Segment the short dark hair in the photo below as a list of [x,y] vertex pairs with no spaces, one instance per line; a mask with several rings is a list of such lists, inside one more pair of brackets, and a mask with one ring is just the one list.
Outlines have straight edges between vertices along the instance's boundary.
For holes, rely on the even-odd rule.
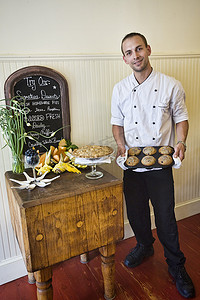
[[145,36],[140,33],[136,32],[132,32],[128,34],[122,39],[121,46],[121,50],[123,55],[124,55],[123,48],[123,42],[127,39],[131,38],[135,36],[140,36],[142,39],[146,47],[147,47],[148,44],[146,39]]

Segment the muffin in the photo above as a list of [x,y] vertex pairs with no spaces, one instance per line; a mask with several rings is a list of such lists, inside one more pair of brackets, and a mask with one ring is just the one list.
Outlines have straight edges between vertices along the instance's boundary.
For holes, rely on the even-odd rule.
[[155,164],[156,163],[156,159],[152,156],[150,156],[146,155],[148,156],[144,156],[141,161],[141,163],[145,166],[151,166]]
[[130,167],[136,166],[139,162],[139,159],[135,156],[131,156],[127,158],[129,159],[126,160],[126,165]]
[[173,160],[171,156],[169,155],[163,155],[158,158],[158,163],[161,165],[167,166],[172,164]]
[[141,148],[137,147],[133,147],[128,150],[128,154],[129,156],[133,156],[136,155],[136,156],[140,154],[141,152]]
[[146,155],[154,155],[156,153],[156,149],[155,148],[151,146],[148,146],[143,149],[143,153]]
[[163,155],[168,155],[173,153],[173,148],[169,146],[163,146],[159,148],[159,153]]

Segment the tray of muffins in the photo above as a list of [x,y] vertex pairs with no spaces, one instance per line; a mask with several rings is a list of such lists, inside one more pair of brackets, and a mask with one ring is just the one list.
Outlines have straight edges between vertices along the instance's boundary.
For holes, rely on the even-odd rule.
[[148,146],[146,147],[133,147],[128,150],[128,156],[124,164],[127,168],[133,168],[131,169],[142,168],[148,168],[146,169],[155,168],[164,168],[171,167],[174,163],[173,157],[174,149],[173,147],[169,146]]

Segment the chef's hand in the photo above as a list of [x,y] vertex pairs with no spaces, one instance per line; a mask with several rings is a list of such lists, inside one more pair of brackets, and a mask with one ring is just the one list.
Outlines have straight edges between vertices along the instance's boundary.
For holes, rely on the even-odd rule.
[[120,144],[118,144],[117,152],[116,157],[116,158],[121,155],[121,156],[125,156],[126,150],[124,145]]
[[174,151],[174,156],[175,158],[179,157],[181,161],[185,158],[185,152],[186,150],[184,144],[180,143],[179,143],[174,147],[175,153]]

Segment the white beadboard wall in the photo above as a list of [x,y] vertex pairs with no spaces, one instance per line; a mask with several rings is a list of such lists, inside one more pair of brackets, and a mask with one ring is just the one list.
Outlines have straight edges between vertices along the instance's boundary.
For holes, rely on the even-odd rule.
[[[23,67],[33,65],[39,65],[52,68],[62,73],[68,81],[69,89],[72,135],[72,141],[80,146],[89,143],[99,143],[111,145],[115,148],[115,144],[112,137],[110,121],[110,109],[112,90],[115,83],[131,73],[131,71],[128,66],[124,64],[121,57],[116,55],[88,55],[86,56],[53,56],[31,57],[0,57],[0,98],[4,98],[3,86],[6,79],[13,72]],[[159,55],[155,56],[151,55],[151,62],[154,69],[165,73],[181,81],[185,89],[190,120],[190,129],[187,143],[188,147],[185,160],[181,169],[174,171],[175,178],[176,198],[176,213],[177,219],[185,218],[200,212],[200,170],[199,166],[200,156],[200,137],[199,133],[200,127],[199,123],[200,109],[199,98],[200,100],[200,55]],[[0,284],[13,280],[26,274],[26,272],[14,234],[11,225],[4,176],[5,171],[11,169],[11,158],[9,149],[5,148],[0,151],[0,265]],[[122,177],[122,172],[113,162],[110,166],[104,165],[103,167],[111,172],[118,177]],[[131,234],[125,212],[125,238],[130,236]],[[4,143],[0,134],[0,147],[2,148]]]

